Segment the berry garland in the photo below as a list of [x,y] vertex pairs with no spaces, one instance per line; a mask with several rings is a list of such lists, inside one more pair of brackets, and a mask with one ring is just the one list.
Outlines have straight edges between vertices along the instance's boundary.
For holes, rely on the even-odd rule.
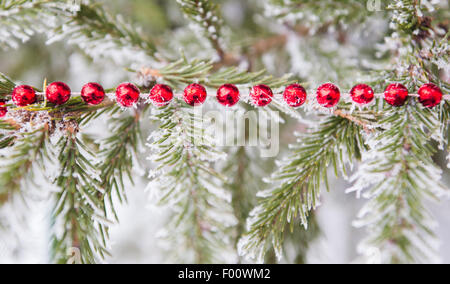
[[[419,101],[424,107],[432,108],[440,104],[444,97],[443,93],[439,87],[430,83],[423,85],[419,90],[417,95],[410,95],[406,87],[401,84],[396,83],[388,85],[383,95],[386,103],[399,108],[405,104],[409,96],[417,96]],[[138,103],[140,96],[140,89],[132,83],[121,83],[116,90],[115,97],[118,104],[123,107],[128,108]],[[71,98],[71,88],[63,82],[54,82],[46,87],[45,96],[48,102],[57,105],[64,105]],[[320,86],[317,90],[317,103],[326,108],[331,108],[337,105],[341,98],[341,93],[339,88],[333,84],[329,83]],[[25,107],[37,102],[37,92],[30,86],[23,85],[15,87],[12,93],[12,101],[18,107]],[[307,92],[300,84],[294,84],[287,87],[282,96],[288,106],[295,108],[302,106],[307,101]],[[80,96],[87,105],[98,105],[104,101],[106,94],[102,86],[96,83],[88,83],[83,87]],[[222,106],[231,107],[237,104],[240,99],[239,89],[233,84],[225,84],[218,89],[216,99]],[[149,99],[155,106],[160,107],[168,105],[174,97],[173,89],[166,85],[159,84],[154,86],[150,92]],[[206,101],[208,94],[204,86],[194,83],[185,88],[183,98],[188,105],[195,106],[201,105]],[[271,88],[265,85],[258,85],[253,87],[250,93],[250,100],[255,106],[264,107],[272,102],[274,94]],[[366,105],[372,102],[376,95],[371,87],[365,84],[358,84],[350,90],[350,98],[359,105]],[[0,101],[0,118],[8,113],[5,101]]]

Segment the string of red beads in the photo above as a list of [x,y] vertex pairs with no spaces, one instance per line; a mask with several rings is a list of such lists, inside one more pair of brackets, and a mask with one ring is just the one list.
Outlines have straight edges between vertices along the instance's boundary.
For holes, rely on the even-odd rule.
[[[337,105],[341,98],[341,91],[335,84],[328,83],[320,86],[317,90],[316,96],[318,104],[326,108],[331,108]],[[47,101],[56,105],[63,105],[71,98],[71,88],[63,82],[54,82],[47,86],[45,93]],[[140,91],[138,87],[130,83],[123,83],[117,87],[115,94],[117,103],[124,107],[131,107],[139,101]],[[432,108],[440,104],[443,98],[443,94],[440,88],[430,83],[422,86],[418,91],[419,103],[428,108]],[[396,83],[388,85],[384,93],[384,98],[387,103],[395,107],[403,106],[408,99],[409,94],[407,88],[401,84]],[[305,104],[307,100],[307,92],[300,84],[294,84],[286,87],[282,97],[288,106],[296,108]],[[89,83],[82,87],[81,98],[86,104],[97,105],[103,102],[106,96],[105,90],[99,83]],[[31,87],[26,85],[16,86],[12,93],[12,102],[19,107],[23,107],[33,104],[37,101],[36,91]],[[160,107],[168,105],[174,97],[174,92],[170,86],[159,84],[153,87],[149,95],[149,99],[155,106]],[[203,105],[207,98],[207,90],[201,84],[190,84],[184,91],[183,98],[188,105],[195,106]],[[220,104],[229,107],[236,105],[240,99],[239,89],[233,84],[225,84],[218,89],[216,98]],[[251,88],[250,99],[255,106],[264,107],[272,102],[274,94],[271,88],[266,85],[258,85]],[[350,98],[357,104],[364,105],[371,103],[375,98],[375,94],[372,88],[365,84],[358,84],[350,90]],[[0,117],[6,116],[7,111],[4,101],[0,101]]]

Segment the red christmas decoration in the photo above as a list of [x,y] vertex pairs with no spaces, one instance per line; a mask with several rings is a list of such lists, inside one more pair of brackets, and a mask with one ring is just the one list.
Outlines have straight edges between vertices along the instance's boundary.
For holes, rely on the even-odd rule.
[[239,102],[240,98],[240,94],[239,90],[235,85],[229,84],[225,84],[218,89],[217,94],[217,99],[220,104],[229,107],[231,107],[235,105]]
[[329,108],[336,106],[339,102],[340,98],[340,91],[338,87],[330,83],[328,83],[319,87],[317,91],[317,100],[320,105],[324,107]]
[[158,84],[153,87],[150,93],[149,97],[153,104],[158,107],[162,107],[168,105],[173,98],[174,96],[172,89],[168,86],[166,85]]
[[71,94],[71,90],[68,85],[62,82],[54,82],[47,86],[46,91],[46,95],[47,101],[56,105],[62,105],[66,103],[70,98]]
[[12,99],[15,105],[19,107],[24,107],[35,103],[37,99],[35,90],[30,86],[24,85],[20,85],[22,86],[18,86],[13,90],[12,95]]
[[184,99],[187,104],[193,106],[197,106],[201,105],[206,101],[207,97],[207,92],[205,88],[202,85],[198,84],[191,84],[185,89],[184,94]]
[[[444,97],[442,90],[436,85],[430,83],[422,86],[418,91],[419,101],[424,107],[432,108],[440,104]],[[339,88],[331,82],[320,86],[317,90],[317,102],[322,106],[328,108],[334,107],[339,103],[341,95]],[[138,87],[130,83],[123,83],[117,87],[116,92],[117,103],[124,107],[131,107],[139,101],[140,91]],[[62,105],[70,99],[71,93],[69,86],[61,82],[54,82],[47,87],[45,94],[48,102],[58,105]],[[387,103],[393,106],[399,107],[404,105],[409,96],[408,89],[400,83],[389,84],[384,93],[384,97]],[[295,108],[302,106],[307,101],[307,92],[300,84],[293,84],[285,88],[283,97],[288,106]],[[18,107],[24,107],[37,102],[37,97],[35,90],[31,86],[23,85],[15,88],[12,93],[12,100]],[[149,99],[155,106],[160,107],[167,106],[174,97],[174,93],[170,86],[159,84],[154,86],[150,92]],[[224,84],[218,89],[216,98],[221,105],[231,107],[237,104],[240,99],[240,91],[234,84]],[[103,101],[106,95],[102,86],[97,83],[89,83],[82,87],[81,97],[84,102],[90,105],[98,105]],[[188,105],[195,106],[203,104],[207,98],[207,90],[202,85],[193,83],[184,89],[184,100]],[[264,107],[272,102],[274,94],[270,87],[266,85],[258,85],[253,87],[250,93],[250,100],[255,106]],[[372,88],[365,84],[358,84],[351,89],[350,96],[354,102],[362,105],[371,103],[375,98],[375,94]],[[3,117],[7,111],[3,102],[0,106],[0,113]]]
[[0,118],[5,116],[7,113],[8,112],[7,107],[3,107],[7,104],[3,101],[0,101]]
[[291,107],[297,108],[298,107],[302,106],[306,101],[307,97],[307,93],[306,91],[301,85],[297,84],[294,84],[287,87],[284,92],[283,97],[286,103]]
[[131,107],[138,102],[140,94],[140,91],[138,87],[133,84],[129,83],[124,83],[120,85],[119,85],[116,90],[116,99],[119,105],[120,105],[124,107]]
[[103,101],[105,97],[105,92],[103,88],[100,84],[96,83],[89,83],[85,85],[84,85],[81,92],[81,97],[85,103],[89,104],[90,105],[97,105],[103,102]]
[[384,94],[386,102],[391,105],[397,107],[403,106],[405,103],[408,97],[408,89],[404,86],[402,84],[394,83],[395,84],[390,84],[386,89]]
[[374,100],[374,93],[373,89],[369,86],[365,84],[359,84],[352,88],[350,92],[351,97],[354,102],[362,105],[367,104],[368,104]]
[[432,108],[438,105],[439,105],[442,100],[443,96],[441,89],[437,86],[433,84],[429,83],[424,85],[420,88],[418,92],[419,96],[419,102],[424,106],[428,108]]
[[273,94],[273,90],[272,92],[271,88],[265,85],[258,85],[253,87],[251,92],[250,94],[251,100],[253,104],[259,107],[264,107],[268,105],[272,102]]

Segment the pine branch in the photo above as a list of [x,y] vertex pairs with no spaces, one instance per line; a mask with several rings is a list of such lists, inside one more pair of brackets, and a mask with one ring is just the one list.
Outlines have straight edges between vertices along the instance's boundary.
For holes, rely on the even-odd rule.
[[[145,115],[145,109],[135,111],[135,115],[131,116],[121,116],[117,118],[111,118],[109,122],[113,134],[103,141],[100,156],[103,157],[101,164],[98,165],[102,182],[101,186],[105,192],[102,197],[106,211],[106,202],[109,202],[112,211],[117,221],[118,218],[113,201],[114,194],[118,197],[121,202],[126,201],[125,182],[123,181],[127,178],[133,183],[133,175],[132,171],[134,163],[133,158],[138,156],[138,149],[142,139],[140,125],[140,119]],[[120,111],[117,106],[115,111]],[[105,211],[105,215],[108,213]]]
[[[59,155],[58,159],[61,167],[59,176],[54,183],[61,189],[55,195],[55,206],[53,211],[53,215],[55,231],[52,237],[52,257],[55,262],[60,263],[94,263],[103,258],[108,253],[105,247],[105,232],[108,221],[104,218],[102,210],[103,202],[97,197],[104,193],[99,190],[96,167],[88,160],[92,154],[77,137],[78,126],[72,122],[68,122],[67,134],[58,141]],[[63,228],[62,232],[58,228]]]
[[[419,1],[404,0],[392,3],[388,7],[392,14],[391,25],[395,32],[390,36],[385,39],[385,46],[381,47],[384,52],[389,52],[393,58],[394,66],[390,64],[381,70],[376,70],[372,77],[375,78],[369,83],[380,91],[384,89],[387,83],[401,83],[406,86],[411,90],[416,90],[423,84],[431,82],[439,86],[444,93],[448,93],[450,89],[449,83],[442,80],[440,71],[449,72],[448,58],[450,51],[448,40],[449,33],[445,33],[442,29],[434,24],[434,18],[439,12],[439,6],[429,9],[431,6]],[[441,126],[432,137],[440,144],[441,149],[448,144],[448,130],[450,114],[450,108],[447,100],[437,107],[436,106]],[[398,51],[400,46],[409,46],[410,48]],[[378,111],[382,112],[385,110],[381,109]],[[440,5],[438,2],[434,5]]]
[[3,36],[0,39],[0,49],[16,48],[19,46],[19,42],[23,42],[28,41],[33,34],[38,30],[42,31],[49,27],[47,24],[37,20],[40,17],[51,17],[46,13],[41,12],[53,4],[49,2],[54,2],[60,5],[65,5],[64,1],[58,0],[54,1],[42,0],[0,0],[0,32]]
[[[239,223],[235,226],[234,241],[235,248],[237,247],[240,239],[246,232],[247,219],[251,211],[257,204],[256,193],[265,186],[263,180],[267,173],[273,170],[273,165],[266,160],[261,160],[256,152],[244,147],[239,147],[236,151],[229,154],[226,166],[223,170],[226,175],[230,177],[230,181],[227,186],[232,194],[232,203],[234,214]],[[309,222],[310,226],[308,230],[300,227],[296,228],[292,234],[288,234],[288,228],[285,234],[287,239],[283,248],[284,251],[288,250],[288,255],[292,256],[293,250],[297,254],[288,260],[297,263],[306,263],[306,258],[309,246],[313,240],[317,238],[320,233],[320,229],[314,217],[310,217]],[[265,263],[278,263],[274,253],[271,249],[266,255],[265,259]],[[239,257],[238,263],[245,263],[244,257]]]
[[[262,70],[258,72],[251,72],[243,71],[235,67],[225,68],[218,71],[214,71],[214,65],[212,61],[195,60],[189,61],[186,57],[157,70],[149,68],[144,68],[139,71],[129,69],[130,72],[137,73],[140,80],[139,84],[147,87],[152,86],[155,82],[168,84],[181,90],[193,82],[199,83],[207,87],[216,89],[224,84],[235,84],[242,92],[242,100],[250,105],[248,94],[253,86],[261,84],[267,85],[281,92],[281,88],[296,82],[290,79],[290,75],[279,78],[267,74],[267,70]],[[278,95],[269,106],[261,111],[268,112],[269,117],[274,117],[283,123],[284,121],[278,113],[278,111],[301,121],[303,120],[302,115],[296,110],[286,105]]]
[[432,159],[436,151],[430,144],[431,140],[430,134],[439,126],[436,114],[418,106],[411,105],[397,110],[391,109],[386,112],[386,116],[380,123],[385,130],[373,139],[369,144],[374,145],[372,150],[364,155],[364,163],[352,179],[356,181],[354,186],[348,191],[356,191],[360,196],[364,189],[369,188],[364,196],[370,200],[360,213],[360,219],[355,225],[368,227],[369,237],[362,243],[360,248],[363,253],[371,251],[375,248],[380,251],[380,259],[374,260],[384,263],[412,263],[432,261],[436,260],[437,246],[437,241],[433,230],[436,224],[425,205],[426,200],[436,201],[445,196],[450,196],[450,192],[440,183],[442,171],[436,166]]
[[13,90],[15,86],[15,83],[9,78],[4,74],[0,72],[0,99],[6,99],[8,95],[10,95]]
[[246,86],[250,87],[257,84],[267,84],[274,88],[282,87],[290,83],[289,76],[278,78],[268,75],[265,70],[257,72],[246,72],[233,67],[223,69],[219,71],[214,71],[214,64],[212,61],[194,60],[190,60],[183,58],[175,62],[169,64],[164,67],[157,70],[146,68],[139,71],[129,69],[134,73],[139,73],[145,86],[150,85],[150,82],[155,80],[162,81],[172,86],[183,87],[194,82],[213,88],[217,88],[224,84],[235,84],[241,86]]
[[12,146],[17,138],[14,134],[18,130],[17,126],[12,124],[11,122],[3,120],[0,120],[0,149],[3,149]]
[[[267,74],[267,70],[262,70],[258,72],[249,72],[240,70],[234,67],[222,69],[218,71],[214,71],[214,65],[212,61],[195,60],[189,61],[185,57],[158,70],[147,68],[138,71],[130,69],[129,71],[139,74],[140,80],[140,85],[147,86],[151,86],[155,81],[166,83],[181,90],[194,81],[207,87],[216,89],[224,84],[234,84],[242,90],[242,98],[244,102],[249,103],[248,94],[253,86],[263,84],[270,86],[272,88],[281,90],[283,87],[296,82],[290,79],[290,75],[279,78]],[[303,119],[300,113],[296,110],[286,105],[278,95],[268,107],[262,110],[268,113],[269,116],[277,117],[283,123],[283,119],[275,112],[279,111],[289,116],[302,121]]]
[[213,1],[205,0],[177,0],[182,10],[186,17],[196,24],[196,29],[201,30],[203,34],[208,40],[211,44],[212,47],[216,50],[217,54],[221,60],[225,60],[225,52],[222,45],[220,41],[222,26],[223,22],[221,19],[219,5],[214,3]]
[[0,40],[0,48],[12,47],[17,48],[19,44],[18,40],[25,42],[34,34],[47,34],[49,43],[65,40],[70,44],[77,45],[92,58],[109,58],[121,65],[153,61],[156,51],[156,47],[152,40],[146,38],[140,30],[123,21],[122,17],[114,17],[110,15],[98,4],[90,4],[91,1],[70,1],[58,0],[54,1],[44,0],[2,0],[0,4],[0,23],[2,34],[7,35]]
[[[266,4],[266,14],[277,18],[292,22],[300,22],[304,25],[307,25],[319,29],[324,25],[339,25],[344,26],[350,23],[360,24],[367,19],[372,11],[368,11],[367,5],[366,1],[350,0],[340,0],[342,1],[326,0],[319,1],[311,0],[268,0],[269,3]],[[363,12],[367,10],[367,14]]]
[[321,184],[324,183],[328,190],[328,166],[332,164],[337,176],[339,168],[346,175],[347,171],[346,165],[361,157],[361,152],[365,149],[364,142],[361,132],[361,127],[342,117],[331,117],[321,124],[317,131],[299,137],[299,145],[295,147],[295,151],[290,159],[284,162],[277,173],[272,176],[270,182],[281,184],[273,189],[259,193],[261,198],[259,204],[253,211],[249,219],[249,231],[241,240],[239,246],[239,252],[247,257],[255,259],[259,262],[263,261],[266,252],[272,244],[280,260],[282,254],[282,246],[287,225],[293,230],[298,219],[307,228],[309,212],[317,207],[321,193]]
[[139,29],[134,27],[127,23],[120,17],[114,17],[108,14],[100,5],[92,4],[81,4],[78,11],[73,14],[65,14],[64,23],[55,28],[49,35],[49,42],[58,41],[65,39],[71,44],[77,45],[85,52],[93,58],[111,58],[118,64],[123,65],[132,63],[153,62],[156,51],[156,47],[152,40],[145,37]]
[[[28,133],[22,133],[18,139],[10,136],[0,137],[0,148],[12,147],[4,158],[1,159],[7,161],[0,166],[0,205],[8,200],[15,194],[21,192],[27,181],[32,180],[33,174],[33,167],[45,168],[44,161],[49,158],[47,147],[49,135],[48,130],[48,126],[44,125],[36,130]],[[11,144],[14,142],[13,147]]]
[[[368,227],[369,237],[360,245],[360,252],[371,258],[371,262],[394,263],[413,263],[431,261],[436,261],[437,242],[434,232],[435,222],[425,206],[425,202],[429,199],[436,201],[450,194],[440,182],[442,172],[434,163],[432,159],[437,150],[431,143],[433,139],[443,144],[447,143],[446,139],[448,128],[448,103],[444,102],[438,107],[438,111],[424,109],[415,102],[411,100],[408,105],[399,109],[393,109],[385,105],[381,109],[384,119],[378,122],[383,130],[369,142],[372,150],[364,155],[364,162],[357,174],[353,178],[355,185],[348,191],[355,191],[360,195],[366,189],[365,197],[370,199],[359,215],[360,219],[355,225]],[[395,65],[392,70],[383,71],[378,78],[380,84],[393,81],[402,83],[411,89],[415,89],[425,82],[431,81],[448,90],[447,84],[441,81],[439,74],[435,71],[440,68],[433,59],[440,52],[449,48],[444,45],[436,49],[436,43],[441,41],[442,36],[446,37],[431,25],[431,18],[424,13],[428,8],[420,1],[403,0],[392,3],[389,7],[392,11],[392,23],[395,33],[385,41],[391,46],[410,46],[411,48],[400,51],[395,49],[386,49],[394,54]]]
[[212,143],[212,138],[207,135],[199,124],[202,123],[201,118],[195,115],[192,109],[176,104],[156,112],[155,119],[161,122],[160,130],[150,136],[151,142],[152,155],[149,159],[156,163],[156,167],[149,176],[152,180],[148,187],[159,204],[168,207],[174,212],[166,227],[167,233],[166,237],[170,243],[170,246],[179,257],[178,261],[201,263],[227,262],[227,255],[233,250],[229,247],[231,242],[226,232],[235,225],[235,219],[232,213],[231,202],[231,194],[223,190],[224,177],[213,169],[212,165],[218,160],[223,158],[224,154],[215,149]]

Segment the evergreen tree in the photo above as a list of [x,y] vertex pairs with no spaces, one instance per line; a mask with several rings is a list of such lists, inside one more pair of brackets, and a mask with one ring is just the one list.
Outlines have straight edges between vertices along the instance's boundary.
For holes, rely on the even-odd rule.
[[[110,226],[121,221],[117,206],[127,203],[127,197],[136,181],[145,181],[152,204],[168,212],[159,236],[168,251],[165,261],[190,263],[306,263],[310,249],[322,234],[317,213],[325,191],[335,191],[335,179],[349,181],[348,192],[368,200],[353,224],[366,229],[367,236],[358,246],[361,262],[404,263],[439,262],[436,222],[428,207],[430,203],[448,200],[450,193],[442,178],[444,169],[436,157],[449,154],[450,82],[449,53],[449,2],[444,0],[341,1],[323,0],[182,0],[172,1],[16,0],[0,0],[0,47],[3,51],[0,78],[0,231],[0,246],[16,229],[16,218],[27,218],[26,206],[37,197],[51,203],[49,253],[52,263],[102,263],[111,253]],[[74,75],[84,78],[90,74],[105,85],[87,84],[81,92],[72,92],[62,83],[47,84],[47,78],[30,88],[19,81],[44,77],[57,80],[68,78],[67,55],[82,57],[92,72]],[[129,16],[114,15],[118,9]],[[318,86],[329,81],[341,89],[329,84]]]

